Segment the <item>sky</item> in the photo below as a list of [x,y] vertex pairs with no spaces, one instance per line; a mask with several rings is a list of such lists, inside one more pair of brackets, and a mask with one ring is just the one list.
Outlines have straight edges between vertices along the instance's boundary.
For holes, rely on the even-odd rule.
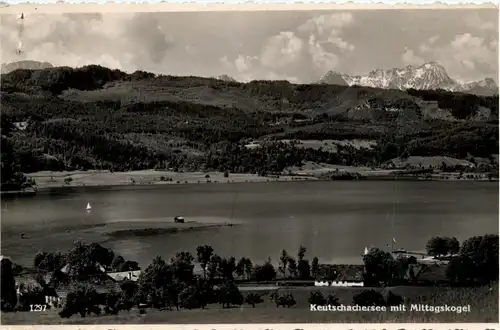
[[[439,62],[453,79],[467,81],[491,77],[498,81],[498,9],[423,9],[416,10],[295,11],[193,12],[65,14],[30,14],[23,21],[14,15],[0,15],[0,36],[1,62],[6,63],[21,60],[47,61],[56,66],[78,66],[97,64],[130,72],[138,70],[174,75],[216,76],[226,74],[240,81],[259,79],[282,79],[300,83],[316,81],[329,70],[352,74],[366,74],[377,68],[387,69],[409,65],[419,65],[429,61]],[[18,55],[16,50],[21,45],[23,55]]]

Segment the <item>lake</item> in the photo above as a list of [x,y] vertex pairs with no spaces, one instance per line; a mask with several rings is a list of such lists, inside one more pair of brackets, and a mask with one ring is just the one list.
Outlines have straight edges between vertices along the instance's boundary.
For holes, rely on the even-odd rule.
[[[471,236],[498,232],[498,183],[484,182],[338,181],[334,182],[293,182],[221,184],[160,185],[141,187],[89,188],[73,191],[2,200],[2,254],[11,257],[16,264],[31,265],[38,250],[52,251],[69,249],[75,240],[98,241],[120,253],[127,259],[137,260],[143,268],[157,255],[169,258],[179,251],[189,251],[195,254],[197,245],[210,244],[218,255],[224,256],[248,257],[255,262],[262,262],[269,257],[277,264],[282,248],[294,256],[302,243],[307,249],[306,258],[318,257],[322,262],[359,263],[365,246],[387,247],[394,236],[397,248],[423,250],[428,239],[436,235],[455,236],[461,241]],[[199,221],[238,221],[240,225],[146,237],[137,237],[108,241],[96,231],[104,224],[128,220],[149,222],[153,219],[171,221],[176,214]],[[85,210],[88,201],[92,204],[92,210],[89,214]],[[21,239],[21,232],[28,238]]]

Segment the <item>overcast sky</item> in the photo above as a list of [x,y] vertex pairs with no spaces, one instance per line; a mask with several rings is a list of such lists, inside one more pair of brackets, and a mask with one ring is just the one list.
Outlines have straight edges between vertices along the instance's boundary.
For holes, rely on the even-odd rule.
[[[225,73],[241,81],[256,79],[285,79],[296,82],[309,82],[317,80],[329,70],[355,74],[365,74],[376,68],[389,68],[421,64],[427,61],[435,61],[442,64],[452,78],[463,80],[481,79],[488,76],[498,80],[498,9],[438,10],[305,11],[260,12],[219,12],[88,14],[34,14],[25,17],[22,33],[19,19],[14,16],[2,16],[0,24],[1,61],[5,63],[23,59],[47,61],[55,65],[81,66],[88,64],[98,64],[127,71],[142,70],[177,75],[217,76]],[[25,54],[21,57],[15,54],[20,38]]]

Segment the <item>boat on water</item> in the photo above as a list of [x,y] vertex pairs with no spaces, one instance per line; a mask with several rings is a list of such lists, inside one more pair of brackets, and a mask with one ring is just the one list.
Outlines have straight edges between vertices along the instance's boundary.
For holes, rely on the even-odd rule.
[[93,208],[91,206],[89,202],[86,207],[86,210],[89,211]]

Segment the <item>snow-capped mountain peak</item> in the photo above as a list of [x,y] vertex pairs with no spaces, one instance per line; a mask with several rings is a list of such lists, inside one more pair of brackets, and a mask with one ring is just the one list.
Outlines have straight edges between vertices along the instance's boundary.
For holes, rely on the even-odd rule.
[[440,64],[436,62],[428,62],[418,66],[409,65],[403,68],[381,69],[377,69],[370,72],[366,75],[353,75],[343,74],[333,71],[329,71],[320,79],[319,83],[328,84],[345,85],[357,85],[377,88],[392,89],[421,89],[430,90],[441,89],[457,91],[468,91],[472,89],[481,89],[481,94],[486,93],[490,94],[498,91],[498,87],[493,79],[487,78],[479,82],[463,83],[458,82],[449,77],[444,67]]
[[336,71],[330,70],[332,71],[328,71],[325,75],[324,74],[320,81],[327,81],[327,84],[342,85],[348,85],[348,83],[344,78],[345,75]]

